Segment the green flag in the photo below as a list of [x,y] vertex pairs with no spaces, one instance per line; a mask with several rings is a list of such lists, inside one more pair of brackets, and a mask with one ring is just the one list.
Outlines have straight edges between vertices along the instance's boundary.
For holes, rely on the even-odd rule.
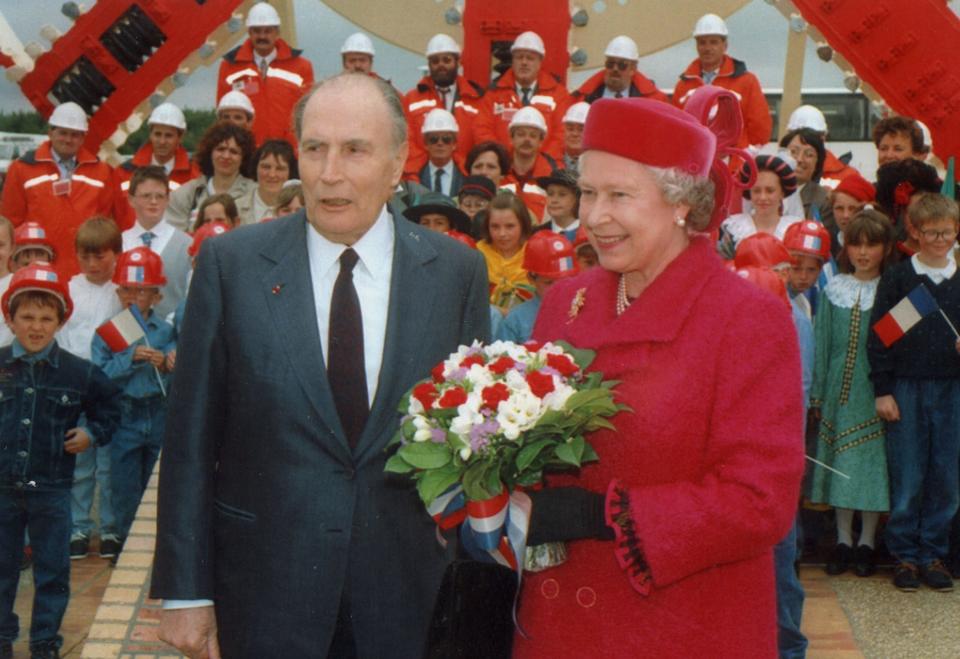
[[955,160],[953,155],[949,157],[943,184],[941,190],[941,194],[951,199],[956,200]]

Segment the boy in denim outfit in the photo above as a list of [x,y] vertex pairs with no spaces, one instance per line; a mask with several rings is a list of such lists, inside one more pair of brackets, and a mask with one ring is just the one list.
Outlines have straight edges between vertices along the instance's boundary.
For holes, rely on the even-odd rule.
[[[33,551],[35,591],[30,634],[31,657],[37,658],[57,657],[62,638],[58,632],[69,599],[70,573],[69,544],[71,529],[70,492],[76,455],[91,446],[109,441],[119,421],[118,390],[98,367],[59,348],[53,337],[73,310],[65,282],[48,264],[36,264],[17,270],[0,302],[6,321],[16,337],[12,345],[0,349],[0,608],[0,658],[12,657],[12,644],[19,632],[19,622],[14,610],[25,529],[29,530]],[[77,426],[82,414],[86,418],[85,427]]]
[[[952,579],[943,562],[947,555],[950,524],[960,501],[960,356],[956,353],[954,332],[939,311],[926,316],[887,349],[874,332],[868,337],[868,354],[875,393],[877,414],[888,422],[886,439],[891,509],[885,536],[887,548],[899,563],[895,571],[894,585],[902,591],[917,591],[921,580],[930,588],[944,593],[953,589]],[[908,230],[920,251],[882,273],[870,322],[874,324],[921,283],[929,290],[943,314],[956,325],[960,322],[960,278],[953,253],[960,217],[956,202],[938,194],[924,193],[915,198],[908,208]]]
[[111,493],[121,547],[134,520],[137,508],[160,452],[166,407],[166,356],[175,346],[174,328],[152,310],[162,298],[160,290],[166,282],[161,257],[144,245],[124,252],[117,261],[113,279],[118,286],[117,293],[123,308],[137,307],[145,326],[145,336],[119,352],[113,352],[99,333],[93,337],[92,360],[123,390],[120,398],[121,422],[111,444]]

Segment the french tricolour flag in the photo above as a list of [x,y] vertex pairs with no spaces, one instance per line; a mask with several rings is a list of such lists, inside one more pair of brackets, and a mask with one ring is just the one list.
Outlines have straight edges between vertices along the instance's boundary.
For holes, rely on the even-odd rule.
[[118,314],[98,328],[96,332],[113,352],[121,352],[145,336],[145,329],[142,321],[138,318],[139,314],[133,305]]
[[904,334],[928,315],[935,312],[938,307],[935,299],[926,287],[921,283],[899,302],[872,327],[874,331],[887,348],[904,336]]

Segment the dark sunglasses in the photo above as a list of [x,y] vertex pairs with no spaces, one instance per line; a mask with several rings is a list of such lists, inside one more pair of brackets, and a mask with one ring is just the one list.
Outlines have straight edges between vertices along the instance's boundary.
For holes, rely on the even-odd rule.
[[622,60],[616,60],[608,59],[605,63],[605,68],[609,70],[616,68],[620,70],[620,71],[624,71],[630,66],[630,62]]
[[438,136],[440,135],[429,135],[425,138],[425,142],[430,145],[434,145],[441,142],[447,145],[452,144],[456,141],[456,137],[448,135]]

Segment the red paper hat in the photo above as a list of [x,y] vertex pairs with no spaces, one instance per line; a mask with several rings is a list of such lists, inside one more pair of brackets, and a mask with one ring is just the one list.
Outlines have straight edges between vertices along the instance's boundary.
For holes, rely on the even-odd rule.
[[162,258],[148,247],[140,246],[122,253],[117,260],[112,281],[119,286],[138,287],[161,287],[166,285],[166,279],[164,275]]
[[759,232],[741,240],[737,245],[733,263],[736,269],[749,267],[774,268],[784,264],[788,266],[793,262],[789,252],[783,243],[773,235],[763,232]]
[[786,248],[790,251],[812,256],[825,262],[831,257],[831,240],[829,232],[821,223],[811,220],[805,220],[791,225],[786,229],[783,242]]
[[206,239],[223,234],[232,229],[231,225],[221,221],[215,221],[204,224],[196,230],[193,237],[193,241],[187,251],[191,258],[196,256],[202,244]]
[[842,192],[856,199],[861,202],[868,203],[874,201],[876,192],[874,186],[868,181],[860,175],[856,173],[852,173],[841,180],[835,189],[835,192]]
[[5,316],[10,316],[10,304],[14,298],[21,293],[32,291],[41,291],[50,293],[57,297],[63,306],[64,310],[64,320],[69,318],[73,309],[73,305],[67,285],[63,278],[50,264],[41,261],[34,263],[15,272],[6,291],[0,300],[0,305]]
[[737,268],[736,274],[741,277],[749,281],[753,284],[771,293],[775,296],[788,307],[792,307],[784,284],[778,275],[772,271],[766,268],[755,267]]

